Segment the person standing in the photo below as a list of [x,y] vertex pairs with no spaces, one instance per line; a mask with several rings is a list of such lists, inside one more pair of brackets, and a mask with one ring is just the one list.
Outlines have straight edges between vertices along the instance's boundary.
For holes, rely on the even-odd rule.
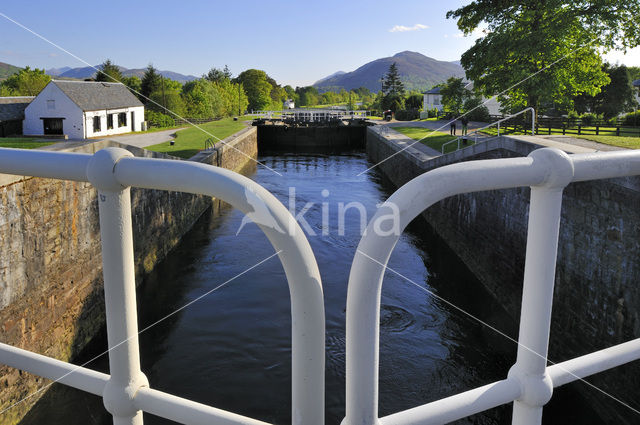
[[465,136],[467,135],[468,129],[468,125],[469,121],[467,117],[465,116],[463,116],[460,121],[461,121],[462,127],[462,135]]
[[450,125],[450,135],[456,135],[456,120],[453,120]]

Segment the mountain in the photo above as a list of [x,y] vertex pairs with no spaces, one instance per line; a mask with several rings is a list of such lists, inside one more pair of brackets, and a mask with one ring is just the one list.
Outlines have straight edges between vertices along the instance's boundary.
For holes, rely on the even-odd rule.
[[0,62],[0,79],[4,79],[20,71],[22,69],[19,67],[15,66],[2,62]]
[[57,68],[53,68],[45,70],[45,73],[48,75],[52,76],[56,76],[56,77],[72,69],[73,68],[69,67],[65,66],[66,67]]
[[343,71],[338,71],[334,73],[315,82],[314,85],[315,86],[319,85],[326,80],[345,74],[347,73]]
[[327,77],[318,81],[314,85],[319,91],[338,90],[342,88],[349,90],[363,86],[374,92],[378,92],[381,87],[381,79],[388,71],[390,65],[395,62],[398,69],[399,75],[407,90],[418,90],[423,91],[428,89],[452,76],[460,78],[465,78],[464,69],[456,62],[439,61],[416,52],[404,51],[389,57],[378,59],[363,65],[354,71]]
[[[74,68],[66,67],[55,69],[51,69],[46,71],[47,74],[55,77],[81,79],[92,78],[95,74],[96,70],[92,67],[89,66],[85,67],[80,67]],[[178,81],[182,83],[197,79],[198,77],[191,75],[186,75],[171,71],[161,71],[163,70],[157,72],[167,78]],[[123,67],[119,67],[124,76],[129,76],[136,75],[141,78],[144,74],[146,68],[134,69],[128,69]],[[95,68],[100,68],[102,66],[97,64]]]

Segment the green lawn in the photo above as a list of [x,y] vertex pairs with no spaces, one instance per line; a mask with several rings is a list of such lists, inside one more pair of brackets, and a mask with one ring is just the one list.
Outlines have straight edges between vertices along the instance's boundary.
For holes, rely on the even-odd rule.
[[[420,142],[440,152],[442,151],[442,145],[448,142],[456,139],[456,137],[443,132],[435,131],[426,128],[414,127],[393,127],[393,129],[415,140],[420,140]],[[454,142],[445,148],[445,153],[449,153],[455,151],[457,146]]]
[[0,147],[7,148],[11,148],[32,149],[39,148],[51,145],[57,142],[55,141],[33,141],[36,139],[28,138],[0,138]]
[[247,117],[241,117],[238,121],[234,121],[233,118],[227,118],[199,125],[198,127],[191,127],[177,132],[174,145],[172,146],[167,142],[147,147],[145,149],[153,151],[165,153],[183,158],[189,158],[196,154],[201,150],[205,148],[205,140],[210,138],[217,142],[216,138],[223,139],[241,130],[247,126],[242,122],[253,118]]

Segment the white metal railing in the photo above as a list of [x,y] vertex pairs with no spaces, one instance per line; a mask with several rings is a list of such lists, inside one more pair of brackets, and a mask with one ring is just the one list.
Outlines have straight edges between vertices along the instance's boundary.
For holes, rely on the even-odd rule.
[[[547,367],[547,355],[563,187],[572,182],[620,177],[640,174],[640,152],[634,151],[568,155],[560,150],[546,148],[534,151],[526,158],[499,159],[465,162],[442,167],[418,176],[397,190],[378,210],[366,229],[355,255],[349,277],[346,316],[346,416],[342,425],[419,425],[447,423],[513,401],[513,424],[522,425],[540,424],[543,406],[551,399],[553,388],[640,358],[640,338],[635,340]],[[528,232],[517,359],[504,380],[378,419],[379,317],[382,282],[388,260],[400,236],[397,232],[376,232],[374,226],[383,218],[399,210],[401,231],[425,209],[447,197],[463,193],[531,186]]]
[[130,185],[143,188],[186,192],[216,197],[251,215],[276,250],[285,271],[291,296],[292,332],[292,417],[295,424],[324,425],[324,343],[325,321],[321,279],[314,255],[304,234],[286,208],[269,192],[248,178],[224,169],[194,162],[143,158],[134,158],[126,149],[105,148],[94,155],[0,148],[0,173],[78,181],[90,181],[98,190],[110,376],[4,344],[0,344],[0,362],[103,397],[106,409],[112,414],[114,425],[141,425],[143,410],[178,422],[193,424],[264,424],[258,421],[151,389],[145,375],[140,371],[130,197]]
[[462,135],[453,140],[442,145],[441,153],[445,154],[445,147],[456,142],[457,146],[456,150],[460,150],[460,141],[463,139],[468,139],[470,134],[474,134],[474,144],[478,142],[478,136],[479,132],[488,128],[495,126],[497,127],[497,134],[496,138],[500,136],[500,124],[515,117],[525,113],[529,111],[532,113],[532,118],[531,135],[535,135],[535,109],[531,107],[528,107],[514,114],[508,116],[483,127],[474,130],[466,135]]
[[[551,399],[553,388],[640,358],[640,338],[548,367],[547,357],[563,187],[572,182],[640,175],[640,152],[630,151],[568,155],[561,151],[547,148],[534,151],[529,157],[465,162],[442,167],[417,177],[398,189],[377,211],[360,242],[350,271],[347,300],[346,391],[346,416],[342,425],[376,425],[443,424],[513,401],[513,423],[519,425],[541,424],[543,406]],[[459,193],[531,186],[528,234],[517,358],[506,379],[378,419],[379,310],[383,276],[389,258],[401,232],[380,232],[375,228],[390,214],[399,218],[401,231],[422,211],[442,199]],[[93,155],[7,149],[0,149],[0,173],[91,182],[98,190],[110,371],[108,375],[0,343],[0,362],[103,397],[105,406],[113,416],[115,425],[142,424],[142,410],[185,424],[263,424],[262,422],[154,390],[140,369],[137,326],[129,187],[180,191],[217,197],[250,214],[277,250],[289,283],[292,311],[292,416],[294,424],[324,425],[324,309],[320,276],[311,248],[293,217],[268,191],[245,177],[221,168],[184,161],[136,158],[123,149],[107,148]]]

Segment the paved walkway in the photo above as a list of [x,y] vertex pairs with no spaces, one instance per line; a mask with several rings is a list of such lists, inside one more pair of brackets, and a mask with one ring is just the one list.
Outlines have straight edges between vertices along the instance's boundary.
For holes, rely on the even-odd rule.
[[538,137],[558,142],[579,146],[592,149],[598,151],[611,151],[622,150],[626,149],[626,148],[604,144],[592,141],[585,139],[578,138],[570,136],[556,135],[540,135],[536,137]]
[[121,143],[142,148],[161,143],[174,139],[176,132],[183,128],[175,129],[137,134],[130,134],[119,136],[108,136],[99,140],[104,140],[106,139],[115,141]]

